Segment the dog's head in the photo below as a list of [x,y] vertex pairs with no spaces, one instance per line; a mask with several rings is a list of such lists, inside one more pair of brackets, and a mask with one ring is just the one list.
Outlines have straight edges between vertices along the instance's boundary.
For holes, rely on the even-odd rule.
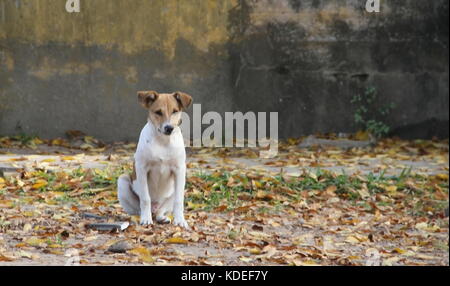
[[187,109],[192,104],[192,96],[182,92],[177,92],[170,94],[160,94],[155,91],[141,91],[137,93],[139,101],[142,106],[149,110],[148,118],[157,129],[161,133],[165,135],[170,136],[175,128],[181,124],[181,112]]

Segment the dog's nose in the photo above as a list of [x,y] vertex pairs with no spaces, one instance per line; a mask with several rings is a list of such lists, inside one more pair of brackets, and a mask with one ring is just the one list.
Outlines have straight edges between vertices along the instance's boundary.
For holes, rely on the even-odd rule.
[[164,128],[164,133],[167,135],[171,135],[174,129],[174,127],[170,125],[166,126]]

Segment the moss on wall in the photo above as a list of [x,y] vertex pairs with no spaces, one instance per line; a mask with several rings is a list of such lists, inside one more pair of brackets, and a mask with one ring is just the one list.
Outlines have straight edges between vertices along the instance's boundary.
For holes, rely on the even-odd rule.
[[201,51],[207,51],[211,44],[224,44],[227,40],[227,12],[236,4],[238,0],[192,0],[188,1],[174,0],[109,0],[81,1],[81,13],[74,13],[70,14],[65,11],[66,0],[0,0],[0,7],[2,11],[0,17],[0,39],[15,39],[39,45],[51,42],[69,44],[101,45],[112,48],[116,47],[121,51],[127,54],[137,53],[150,49],[156,49],[162,51],[170,58],[174,56],[176,39],[182,37]]

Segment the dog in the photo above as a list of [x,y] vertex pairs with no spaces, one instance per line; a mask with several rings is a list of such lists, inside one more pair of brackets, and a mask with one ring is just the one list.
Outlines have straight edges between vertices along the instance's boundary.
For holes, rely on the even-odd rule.
[[142,130],[140,136],[134,159],[133,171],[131,175],[127,174],[121,175],[118,180],[118,197],[121,207],[130,215],[140,215],[140,224],[145,226],[153,224],[152,213],[155,217],[157,222],[162,224],[171,223],[170,219],[167,215],[173,213],[173,224],[188,229],[189,227],[184,216],[184,191],[186,179],[186,154],[184,142],[180,127],[182,111],[186,110],[192,103],[192,97],[186,93],[180,92],[160,94],[155,91],[142,91],[138,93],[139,103],[148,110],[148,122]]

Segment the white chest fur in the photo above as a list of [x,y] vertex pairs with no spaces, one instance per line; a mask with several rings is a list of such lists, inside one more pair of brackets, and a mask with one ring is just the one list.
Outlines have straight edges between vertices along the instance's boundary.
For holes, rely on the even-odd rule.
[[185,165],[186,155],[181,131],[178,127],[171,136],[159,135],[148,123],[142,131],[135,156],[135,160],[139,167],[144,168],[148,173],[147,180],[150,196],[153,202],[157,203],[171,196],[174,191],[174,174],[179,171],[180,167]]

